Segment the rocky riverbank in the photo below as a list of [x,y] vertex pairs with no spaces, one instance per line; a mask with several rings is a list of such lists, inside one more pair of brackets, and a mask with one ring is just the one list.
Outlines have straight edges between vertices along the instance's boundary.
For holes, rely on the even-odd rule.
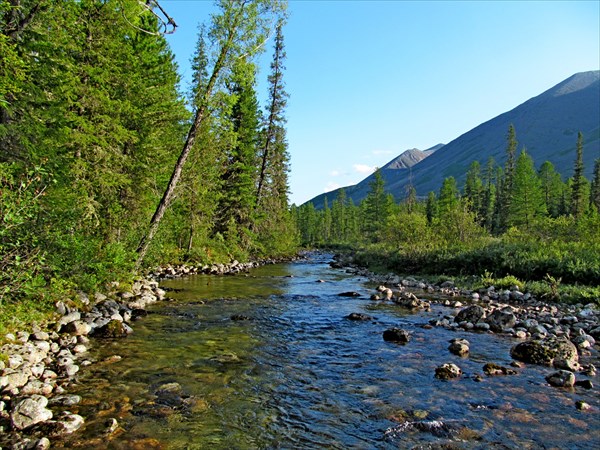
[[[547,376],[546,381],[553,386],[562,387],[582,386],[588,388],[594,387],[590,378],[596,377],[596,367],[590,362],[598,353],[597,343],[600,339],[600,308],[595,304],[551,304],[535,298],[531,293],[521,292],[516,286],[511,289],[498,290],[492,286],[476,291],[459,288],[450,281],[434,284],[411,277],[401,277],[395,274],[376,274],[364,268],[353,267],[350,261],[344,258],[336,258],[331,265],[338,268],[345,268],[347,272],[365,277],[378,286],[370,300],[392,302],[404,308],[417,309],[431,309],[431,304],[436,303],[448,308],[424,324],[422,328],[443,327],[450,330],[480,333],[498,333],[510,336],[518,340],[510,352],[516,366],[520,363],[529,363],[549,366],[559,370]],[[469,353],[468,341],[458,338],[449,347],[450,353],[465,356]]]
[[[275,263],[274,259],[260,262],[220,264],[205,266],[167,266],[155,269],[148,274],[146,278],[136,281],[129,290],[121,290],[116,282],[108,293],[96,293],[91,297],[80,292],[77,307],[73,301],[56,303],[56,321],[45,328],[34,327],[33,331],[6,335],[0,353],[3,357],[0,361],[0,449],[7,448],[18,450],[31,449],[49,449],[52,442],[76,431],[84,425],[86,419],[69,411],[69,406],[77,405],[81,400],[79,396],[69,394],[69,386],[77,382],[77,375],[81,367],[90,366],[96,363],[86,357],[88,348],[98,339],[124,337],[133,332],[132,323],[147,314],[145,310],[149,304],[166,299],[166,292],[159,287],[158,280],[195,274],[228,275],[247,271],[262,264]],[[106,420],[105,434],[109,435],[119,428],[116,418]]]

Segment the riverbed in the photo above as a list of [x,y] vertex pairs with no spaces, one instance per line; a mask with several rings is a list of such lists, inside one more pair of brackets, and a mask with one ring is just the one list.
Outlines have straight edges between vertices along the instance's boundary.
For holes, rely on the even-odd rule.
[[[124,339],[98,341],[87,356],[97,363],[82,371],[72,392],[84,397],[80,404],[69,409],[86,417],[86,428],[60,444],[67,448],[262,449],[313,449],[317,448],[350,449],[442,448],[476,449],[600,449],[600,396],[597,388],[560,389],[549,386],[544,379],[553,369],[532,365],[516,368],[517,375],[482,377],[484,363],[511,366],[510,348],[519,341],[507,336],[426,327],[430,319],[450,314],[449,308],[433,304],[431,311],[411,311],[390,303],[369,300],[374,288],[368,280],[328,266],[332,255],[318,254],[305,261],[259,267],[246,274],[223,276],[196,275],[162,282],[172,300],[151,306],[148,315],[134,324],[135,333]],[[434,378],[436,366],[453,362],[464,371],[460,379],[445,381]],[[382,332],[393,326],[410,331],[411,340],[405,345],[383,341]],[[456,337],[469,339],[470,355],[462,358],[448,352],[448,341]],[[345,317],[354,312],[370,315],[372,320],[352,321]],[[591,410],[581,411],[574,406],[578,400],[590,404]],[[106,422],[115,419],[119,427],[107,434]],[[341,297],[337,294],[350,291],[360,293],[358,297]]]

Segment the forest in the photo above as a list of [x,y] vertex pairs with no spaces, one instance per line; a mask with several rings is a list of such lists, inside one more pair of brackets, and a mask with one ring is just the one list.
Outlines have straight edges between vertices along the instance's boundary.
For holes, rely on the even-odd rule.
[[[286,135],[285,47],[284,43],[285,3],[274,0],[239,1],[220,0],[210,21],[200,26],[193,61],[193,84],[182,88],[172,52],[166,41],[160,16],[138,0],[0,0],[0,305],[3,319],[0,328],[33,321],[50,311],[58,298],[73,298],[76,291],[94,293],[113,281],[130,282],[136,274],[156,265],[179,262],[210,263],[293,255],[298,248],[298,236],[288,203],[289,158]],[[261,106],[256,95],[259,76],[268,78],[268,98]],[[272,54],[269,74],[259,74],[257,60],[264,51]]]
[[537,168],[524,147],[518,152],[517,132],[512,124],[507,131],[505,164],[501,166],[491,159],[483,166],[477,159],[470,165],[464,186],[459,187],[453,177],[446,178],[437,193],[431,191],[426,199],[419,199],[411,186],[400,203],[385,191],[385,183],[380,173],[376,172],[367,197],[357,205],[347,198],[343,189],[319,211],[310,203],[293,209],[300,231],[303,245],[351,249],[356,263],[364,266],[406,274],[459,277],[462,283],[475,287],[520,287],[550,300],[600,302],[600,158],[595,161],[593,180],[586,180],[583,163],[584,137],[579,132],[573,157],[573,176],[564,182],[551,162],[547,161]]
[[[596,160],[593,181],[583,176],[584,136],[578,137],[573,176],[564,182],[549,161],[536,168],[524,148],[519,154],[515,128],[508,129],[505,166],[492,161],[472,163],[465,186],[459,188],[453,178],[446,179],[439,191],[421,200],[411,188],[400,203],[386,193],[381,175],[376,176],[366,199],[356,206],[342,192],[320,211],[311,204],[288,205],[290,159],[286,137],[285,42],[286,3],[275,0],[219,0],[215,14],[198,28],[191,86],[182,86],[160,17],[138,0],[0,0],[0,332],[45,318],[57,299],[76,298],[76,293],[102,291],[112,282],[130,283],[136,276],[157,265],[180,263],[203,264],[291,256],[302,246],[351,249],[358,264],[403,273],[469,277],[496,286],[520,284],[551,298],[598,299],[600,280],[600,163]],[[256,88],[261,76],[267,80],[268,96],[261,106]],[[259,73],[258,58],[266,51],[271,60],[269,74]]]

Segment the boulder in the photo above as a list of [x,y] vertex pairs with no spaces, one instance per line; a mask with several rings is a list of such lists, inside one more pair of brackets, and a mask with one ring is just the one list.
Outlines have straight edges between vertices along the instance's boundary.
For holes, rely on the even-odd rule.
[[48,401],[46,397],[39,395],[32,395],[32,396],[24,399],[17,403],[11,414],[11,421],[14,428],[20,430],[28,428],[36,424],[48,421],[53,417],[52,411],[46,408]]
[[74,320],[62,326],[61,332],[70,334],[76,336],[89,334],[92,328],[90,324],[87,323],[80,320]]
[[124,337],[131,333],[131,328],[121,321],[116,320],[112,320],[101,327],[95,329],[93,334],[98,337],[107,338],[113,338]]
[[439,366],[435,369],[435,377],[444,380],[461,377],[462,371],[459,367],[451,363],[447,363]]
[[389,342],[408,343],[410,339],[410,335],[408,331],[398,328],[391,328],[383,331],[383,339]]
[[517,320],[515,316],[510,308],[503,309],[496,309],[487,317],[486,321],[490,326],[491,331],[500,332],[515,326]]
[[471,305],[459,311],[454,320],[458,323],[465,322],[474,324],[480,322],[485,316],[485,310],[481,306],[475,305]]
[[360,313],[352,313],[347,316],[344,317],[347,319],[353,321],[369,321],[373,319],[372,317],[366,314]]
[[546,381],[551,385],[557,387],[573,387],[575,383],[575,375],[571,371],[565,370],[560,370],[551,374],[546,377]]
[[358,297],[361,295],[357,292],[353,291],[348,291],[350,292],[343,292],[338,294],[338,296],[345,297]]
[[456,338],[458,339],[452,339],[448,348],[448,350],[452,353],[460,356],[464,356],[468,354],[470,350],[469,347],[469,342],[465,339]]
[[511,356],[515,359],[523,362],[551,366],[556,366],[560,363],[563,364],[577,365],[578,361],[578,355],[576,346],[567,339],[553,336],[541,339],[534,339],[519,343],[511,349]]
[[504,375],[514,375],[518,373],[514,370],[494,363],[486,363],[483,367],[484,373],[489,376]]

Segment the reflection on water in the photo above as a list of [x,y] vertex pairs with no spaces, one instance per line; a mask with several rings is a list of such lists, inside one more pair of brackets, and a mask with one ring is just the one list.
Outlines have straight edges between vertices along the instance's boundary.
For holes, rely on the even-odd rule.
[[[311,261],[261,267],[244,276],[196,276],[162,283],[176,301],[153,306],[148,316],[134,325],[135,333],[126,339],[103,342],[90,352],[99,362],[114,354],[122,356],[121,361],[98,363],[82,374],[77,388],[85,399],[77,411],[89,419],[86,430],[65,443],[65,447],[128,449],[132,448],[215,449],[291,448],[388,449],[435,445],[439,448],[532,448],[600,448],[598,390],[561,390],[545,385],[546,367],[527,366],[514,376],[473,378],[486,362],[510,365],[509,349],[515,342],[506,337],[421,328],[433,316],[447,313],[443,308],[412,314],[393,305],[376,304],[368,300],[369,290],[362,279],[329,268],[325,256]],[[461,379],[448,382],[433,378],[435,367],[445,362],[455,362],[465,373]],[[412,340],[405,346],[384,342],[381,333],[390,326],[400,326],[412,332]],[[465,359],[448,353],[448,339],[465,336],[471,343],[471,355]],[[122,428],[109,439],[101,433],[107,418],[116,418]],[[364,312],[374,317],[373,321],[353,322],[343,318],[351,312]],[[593,405],[593,411],[581,412],[574,407],[578,399]],[[353,290],[364,294],[357,298],[338,297],[338,293]]]

